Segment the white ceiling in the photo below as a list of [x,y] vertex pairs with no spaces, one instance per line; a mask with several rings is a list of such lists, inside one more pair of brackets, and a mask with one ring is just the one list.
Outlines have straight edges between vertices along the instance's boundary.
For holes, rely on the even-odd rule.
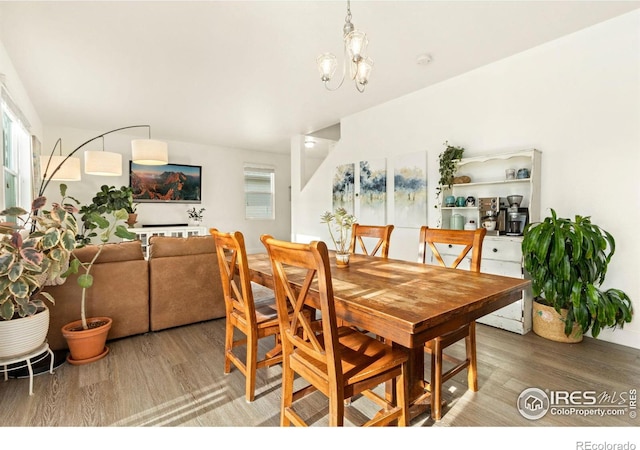
[[[344,117],[640,7],[639,1],[352,1],[353,23],[369,36],[369,54],[376,63],[365,94],[358,93],[350,82],[335,92],[325,91],[314,63],[317,55],[330,50],[342,60],[341,36],[346,12],[346,1],[144,1],[131,2],[99,1],[70,2],[60,1],[0,1],[0,37],[45,126],[61,126],[105,131],[125,125],[151,124],[154,138],[277,152],[289,152],[291,135],[310,133],[334,124]],[[425,52],[433,56],[430,65],[416,65],[416,57]]]

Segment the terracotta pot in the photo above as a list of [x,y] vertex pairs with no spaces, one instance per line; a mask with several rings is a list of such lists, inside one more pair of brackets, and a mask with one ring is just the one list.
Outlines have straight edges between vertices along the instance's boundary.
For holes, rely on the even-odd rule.
[[540,336],[553,341],[565,343],[577,343],[583,341],[583,335],[581,327],[576,323],[574,323],[573,329],[569,337],[564,333],[565,323],[565,319],[567,314],[567,310],[562,310],[562,314],[558,314],[555,308],[533,301],[533,331]]
[[0,358],[8,358],[31,352],[43,344],[46,338],[49,327],[49,322],[50,316],[49,309],[46,308],[32,316],[5,321],[0,321]]
[[71,354],[67,357],[67,361],[72,364],[84,364],[96,361],[107,355],[109,349],[105,345],[108,334],[112,324],[112,319],[107,317],[97,317],[86,319],[90,329],[83,330],[81,320],[74,321],[62,327],[62,333],[66,340]]
[[129,227],[133,227],[137,221],[137,213],[129,213],[129,214],[128,218],[126,222]]

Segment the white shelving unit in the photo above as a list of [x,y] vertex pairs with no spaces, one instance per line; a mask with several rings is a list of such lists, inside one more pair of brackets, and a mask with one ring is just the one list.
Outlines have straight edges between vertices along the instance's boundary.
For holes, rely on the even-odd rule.
[[[455,184],[449,189],[443,189],[442,200],[448,195],[467,197],[472,195],[476,200],[476,207],[449,207],[441,206],[441,223],[443,228],[448,228],[451,215],[456,213],[463,215],[465,224],[472,218],[479,227],[481,220],[478,198],[497,197],[505,198],[509,195],[523,195],[521,206],[528,208],[530,220],[538,220],[540,213],[540,168],[541,156],[540,151],[533,149],[523,151],[460,159],[456,176],[466,175],[471,178],[471,183]],[[506,169],[528,169],[530,178],[506,180],[505,173]]]
[[148,259],[149,253],[149,238],[152,236],[160,236],[181,237],[198,236],[207,235],[208,229],[202,226],[176,226],[172,227],[154,227],[134,228],[130,228],[127,230],[134,233],[137,235],[137,239],[141,241],[145,259]]
[[[476,200],[478,206],[478,199],[484,197],[505,198],[509,195],[523,195],[521,207],[528,208],[529,221],[538,221],[540,217],[540,175],[541,153],[537,149],[460,159],[456,176],[470,176],[471,183],[453,184],[451,188],[443,190],[442,199],[449,195],[466,197],[473,196]],[[507,276],[523,278],[524,274],[521,245],[523,236],[486,235],[483,245],[481,271]],[[530,289],[523,292],[520,300],[478,320],[478,322],[504,329],[524,335],[531,330],[532,294]],[[452,214],[462,214],[465,223],[473,219],[477,225],[481,227],[480,206],[466,207],[441,207],[441,227],[448,228]],[[505,169],[524,169],[529,170],[529,178],[523,179],[506,180]],[[456,255],[461,251],[453,246],[450,253]]]

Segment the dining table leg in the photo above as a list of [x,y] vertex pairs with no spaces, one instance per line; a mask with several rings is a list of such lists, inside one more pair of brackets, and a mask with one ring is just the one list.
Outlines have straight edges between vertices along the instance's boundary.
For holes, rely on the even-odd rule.
[[[410,420],[430,410],[430,400],[431,394],[428,388],[429,384],[424,378],[424,347],[406,349],[409,353],[407,368],[408,397]],[[395,400],[395,383],[386,382],[386,396],[389,401]]]
[[424,357],[425,353],[423,347],[409,348],[408,371],[408,392],[410,415],[410,420],[420,415],[430,409],[430,398],[431,394],[428,388],[428,382],[425,381],[424,373],[425,369],[424,364]]

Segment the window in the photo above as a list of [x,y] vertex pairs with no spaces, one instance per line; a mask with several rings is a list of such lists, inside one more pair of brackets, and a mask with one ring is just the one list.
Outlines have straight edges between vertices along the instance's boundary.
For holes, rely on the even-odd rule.
[[274,210],[275,174],[275,169],[270,167],[254,165],[245,165],[244,170],[245,211],[245,219],[260,219],[275,220]]
[[25,121],[20,119],[22,115],[3,89],[0,104],[0,108],[2,116],[2,155],[3,159],[2,182],[4,188],[2,192],[2,209],[14,206],[19,206],[29,210],[31,202],[31,146],[29,133],[25,127]]

